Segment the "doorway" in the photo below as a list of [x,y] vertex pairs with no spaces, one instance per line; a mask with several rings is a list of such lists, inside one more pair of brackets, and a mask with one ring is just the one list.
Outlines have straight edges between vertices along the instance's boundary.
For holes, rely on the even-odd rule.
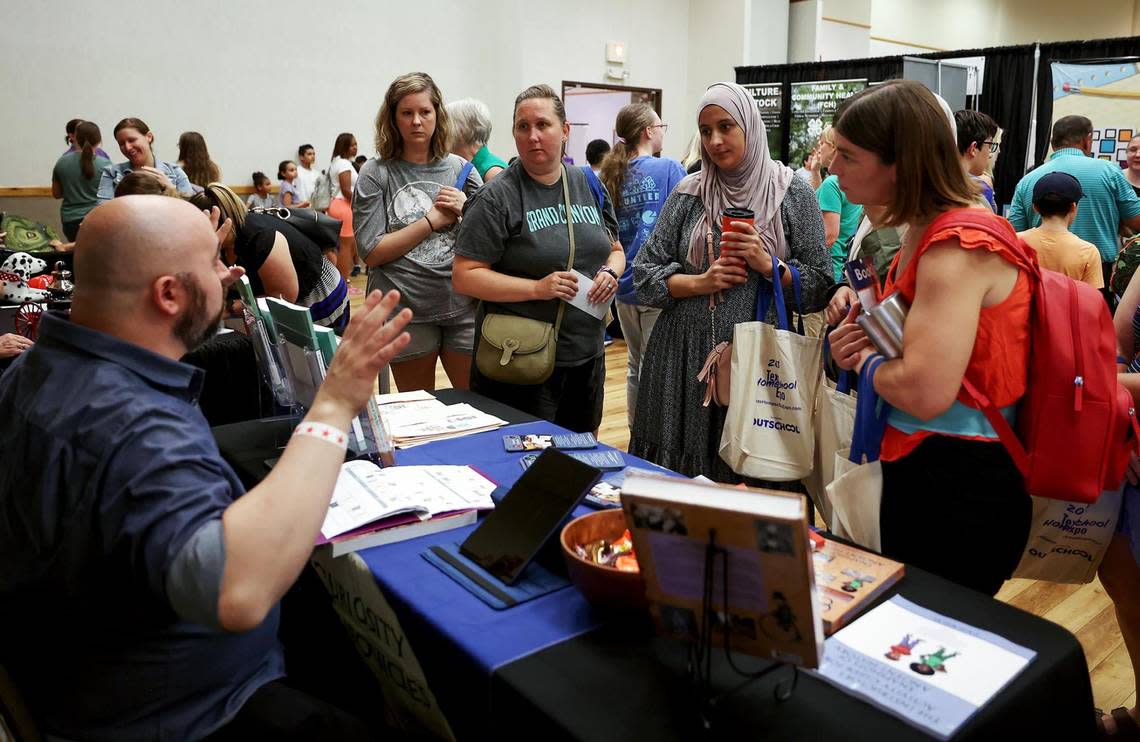
[[660,116],[661,109],[661,90],[594,83],[564,81],[562,85],[562,95],[570,128],[567,155],[577,165],[587,165],[585,154],[586,144],[595,139],[603,139],[612,146],[617,140],[614,125],[617,113],[623,107],[631,103],[645,103],[653,107]]

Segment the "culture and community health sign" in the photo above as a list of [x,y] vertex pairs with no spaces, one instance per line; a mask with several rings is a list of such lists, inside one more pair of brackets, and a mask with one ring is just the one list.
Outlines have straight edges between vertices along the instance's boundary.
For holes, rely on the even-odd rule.
[[783,87],[782,83],[742,85],[753,97],[759,110],[766,129],[769,151],[772,158],[778,160],[783,160],[782,141],[782,127]]
[[811,152],[823,130],[832,123],[837,108],[843,100],[867,87],[867,79],[854,79],[850,80],[791,83],[791,113],[788,164],[794,168],[800,166],[807,155]]
[[1060,118],[1071,115],[1082,115],[1091,119],[1093,126],[1093,156],[1125,166],[1128,142],[1138,132],[1137,127],[1140,123],[1140,66],[1134,58],[1090,64],[1052,63],[1053,97],[1053,124]]

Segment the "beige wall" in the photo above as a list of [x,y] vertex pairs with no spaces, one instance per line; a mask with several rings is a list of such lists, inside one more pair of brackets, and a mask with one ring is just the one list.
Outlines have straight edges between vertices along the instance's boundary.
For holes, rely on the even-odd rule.
[[[1139,33],[1140,5],[1136,0],[1102,0],[1093,7],[1075,9],[1071,0],[917,0],[871,0],[871,36],[908,44],[929,46],[950,50],[1027,43],[1120,37]],[[861,0],[831,0],[828,5],[843,6],[849,2],[861,6]]]

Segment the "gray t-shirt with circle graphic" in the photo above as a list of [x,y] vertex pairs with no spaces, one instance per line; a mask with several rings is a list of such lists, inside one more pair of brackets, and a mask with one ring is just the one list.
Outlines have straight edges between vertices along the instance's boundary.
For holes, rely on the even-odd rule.
[[[399,159],[382,160],[373,157],[361,167],[353,197],[353,226],[359,254],[365,258],[385,234],[396,231],[422,219],[430,209],[441,187],[454,186],[466,161],[455,155],[448,155],[440,160],[423,164],[415,164]],[[431,235],[396,260],[369,270],[368,291],[397,289],[401,295],[401,305],[413,309],[413,323],[439,322],[474,315],[475,301],[469,297],[455,294],[451,285],[453,249],[458,228],[454,225]],[[463,189],[469,197],[482,185],[481,177],[472,168]]]

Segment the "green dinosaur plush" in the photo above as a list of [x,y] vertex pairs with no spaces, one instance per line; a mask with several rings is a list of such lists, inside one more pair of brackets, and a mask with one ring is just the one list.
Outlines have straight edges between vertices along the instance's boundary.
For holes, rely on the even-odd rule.
[[11,251],[32,253],[41,252],[54,252],[51,242],[59,239],[59,235],[53,228],[25,217],[9,214],[4,216],[0,226],[0,232],[6,233],[5,242],[5,247]]

